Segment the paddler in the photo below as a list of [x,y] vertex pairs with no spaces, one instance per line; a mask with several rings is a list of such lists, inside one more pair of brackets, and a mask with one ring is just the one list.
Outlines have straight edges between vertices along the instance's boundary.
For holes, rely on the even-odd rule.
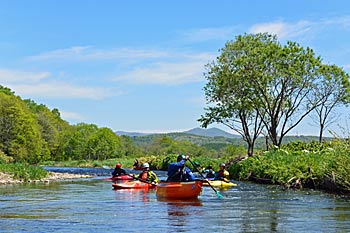
[[189,159],[189,156],[187,156],[180,154],[177,158],[177,162],[170,163],[169,167],[168,168],[168,176],[167,181],[172,182],[180,182],[191,181],[195,180],[195,177],[192,172],[189,168],[185,166],[186,161]]
[[225,163],[221,163],[220,165],[220,169],[217,173],[215,179],[218,180],[222,180],[226,182],[230,182],[229,180],[230,176],[229,172],[226,170],[226,166]]
[[151,182],[153,184],[155,184],[159,182],[159,180],[156,174],[152,171],[150,171],[150,167],[148,163],[144,163],[143,165],[142,163],[142,172],[138,175],[138,179],[142,179],[140,180]]
[[112,176],[115,177],[119,176],[126,175],[126,171],[120,167],[122,167],[123,166],[119,163],[117,163],[113,172],[112,171]]

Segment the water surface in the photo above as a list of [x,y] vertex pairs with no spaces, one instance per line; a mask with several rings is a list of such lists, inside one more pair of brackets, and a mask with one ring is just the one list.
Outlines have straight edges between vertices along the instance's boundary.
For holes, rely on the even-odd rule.
[[[202,194],[197,200],[186,201],[158,200],[155,191],[133,190],[112,190],[111,183],[101,179],[107,176],[97,176],[97,177],[72,181],[29,184],[5,185],[0,186],[0,232],[7,232],[350,232],[350,198],[337,196],[317,191],[284,191],[274,186],[270,186],[236,182],[239,186],[219,191],[224,196],[221,200],[210,187],[204,187]],[[159,177],[165,174],[158,172]]]

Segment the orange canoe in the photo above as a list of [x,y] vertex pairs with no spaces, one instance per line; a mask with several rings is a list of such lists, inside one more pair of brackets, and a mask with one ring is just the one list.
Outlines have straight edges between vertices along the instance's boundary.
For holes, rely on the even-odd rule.
[[157,187],[156,185],[151,184],[144,182],[142,182],[138,180],[134,181],[134,180],[132,181],[121,182],[113,183],[112,185],[114,189],[151,189]]
[[183,182],[162,182],[158,183],[156,194],[158,198],[162,198],[181,199],[187,199],[196,198],[201,194],[203,182],[200,180],[195,180],[197,181]]

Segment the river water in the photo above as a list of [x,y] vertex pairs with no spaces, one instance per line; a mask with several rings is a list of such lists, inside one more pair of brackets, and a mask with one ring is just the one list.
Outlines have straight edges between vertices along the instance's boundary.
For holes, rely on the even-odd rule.
[[[79,173],[92,174],[98,174],[95,178],[80,179],[72,181],[7,185],[0,185],[0,232],[146,232],[288,232],[350,232],[350,198],[332,195],[317,191],[308,190],[300,191],[283,191],[279,187],[237,182],[238,186],[224,190],[218,189],[224,198],[218,198],[213,190],[209,187],[204,187],[202,194],[197,200],[187,201],[157,200],[155,190],[146,191],[142,190],[113,190],[110,182],[101,179],[109,176],[110,171],[99,172],[80,169]],[[156,172],[162,179],[165,173],[161,172]]]

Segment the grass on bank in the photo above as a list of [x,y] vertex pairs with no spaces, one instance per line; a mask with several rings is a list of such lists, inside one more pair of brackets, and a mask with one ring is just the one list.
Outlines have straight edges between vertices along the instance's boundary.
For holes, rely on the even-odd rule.
[[48,172],[44,169],[40,167],[17,163],[10,163],[6,164],[4,163],[0,163],[0,172],[2,172],[13,175],[13,178],[17,180],[27,181],[34,180],[39,180],[44,178],[48,176]]
[[283,185],[287,187],[293,187],[300,188],[305,187],[310,188],[325,189],[337,192],[343,192],[350,193],[350,145],[346,142],[334,142],[319,144],[318,148],[314,143],[301,145],[297,143],[291,144],[281,149],[272,150],[247,159],[230,167],[230,173],[234,179],[243,180],[250,180],[275,184]]

